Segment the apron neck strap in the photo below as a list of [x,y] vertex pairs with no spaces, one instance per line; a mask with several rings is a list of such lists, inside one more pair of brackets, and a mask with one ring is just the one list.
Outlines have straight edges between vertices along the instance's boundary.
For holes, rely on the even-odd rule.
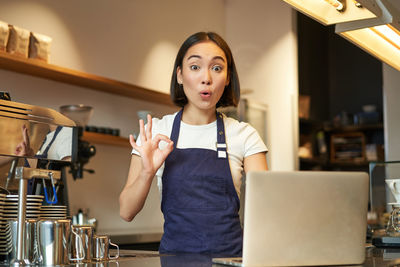
[[179,135],[180,127],[181,118],[182,118],[183,109],[181,109],[177,114],[174,119],[172,130],[170,138],[173,142],[174,148],[176,148],[177,143]]
[[217,150],[217,154],[218,158],[223,158],[221,159],[227,158],[227,147],[225,137],[225,129],[223,119],[223,115],[220,113],[218,111],[216,115],[217,119],[217,145],[216,143]]
[[224,144],[226,143],[225,138],[225,129],[223,121],[223,115],[220,113],[218,111],[216,115],[217,119],[217,143],[220,144]]
[[[222,114],[218,112],[216,112],[217,124],[217,151],[219,147],[224,148],[225,152],[226,150],[225,131]],[[174,143],[174,148],[176,148],[177,143],[179,135],[180,127],[182,118],[183,110],[182,108],[177,114],[174,119],[172,130],[170,138]]]

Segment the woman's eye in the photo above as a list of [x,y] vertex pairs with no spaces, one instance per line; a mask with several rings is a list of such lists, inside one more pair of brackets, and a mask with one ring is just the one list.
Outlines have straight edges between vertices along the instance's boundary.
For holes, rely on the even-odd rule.
[[199,66],[195,65],[191,65],[190,68],[192,70],[198,70],[199,68]]
[[219,72],[223,69],[222,68],[221,66],[214,66],[213,65],[212,70]]

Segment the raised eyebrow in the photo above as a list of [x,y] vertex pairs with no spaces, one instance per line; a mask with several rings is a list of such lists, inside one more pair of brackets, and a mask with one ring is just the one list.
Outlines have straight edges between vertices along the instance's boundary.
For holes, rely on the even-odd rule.
[[197,58],[201,59],[201,56],[197,55],[192,55],[188,57],[187,60],[187,61],[191,59],[192,58]]
[[[192,58],[197,58],[201,59],[202,57],[199,55],[192,55],[188,57],[187,60],[190,60]],[[212,60],[218,59],[223,61],[224,63],[225,61],[225,59],[221,56],[216,56],[212,58],[214,59]]]
[[225,59],[221,56],[216,56],[212,59],[219,59],[223,61],[224,63],[225,61]]

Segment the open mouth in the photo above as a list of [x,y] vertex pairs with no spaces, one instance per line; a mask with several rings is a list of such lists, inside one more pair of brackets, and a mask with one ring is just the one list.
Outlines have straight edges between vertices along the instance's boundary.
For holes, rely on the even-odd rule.
[[207,97],[211,96],[211,92],[209,91],[203,91],[199,94],[203,97]]

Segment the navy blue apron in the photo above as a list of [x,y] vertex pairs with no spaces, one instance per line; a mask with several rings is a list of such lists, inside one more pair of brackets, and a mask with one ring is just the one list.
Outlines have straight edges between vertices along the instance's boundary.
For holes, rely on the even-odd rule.
[[161,253],[205,253],[232,256],[240,256],[242,252],[242,230],[238,213],[240,205],[239,199],[235,190],[226,151],[225,133],[222,115],[217,114],[217,151],[200,148],[192,148],[178,149],[176,146],[178,139],[183,109],[175,117],[170,140],[174,141],[174,148],[166,160],[162,180],[162,199],[161,208],[164,215],[164,232],[159,249]]

